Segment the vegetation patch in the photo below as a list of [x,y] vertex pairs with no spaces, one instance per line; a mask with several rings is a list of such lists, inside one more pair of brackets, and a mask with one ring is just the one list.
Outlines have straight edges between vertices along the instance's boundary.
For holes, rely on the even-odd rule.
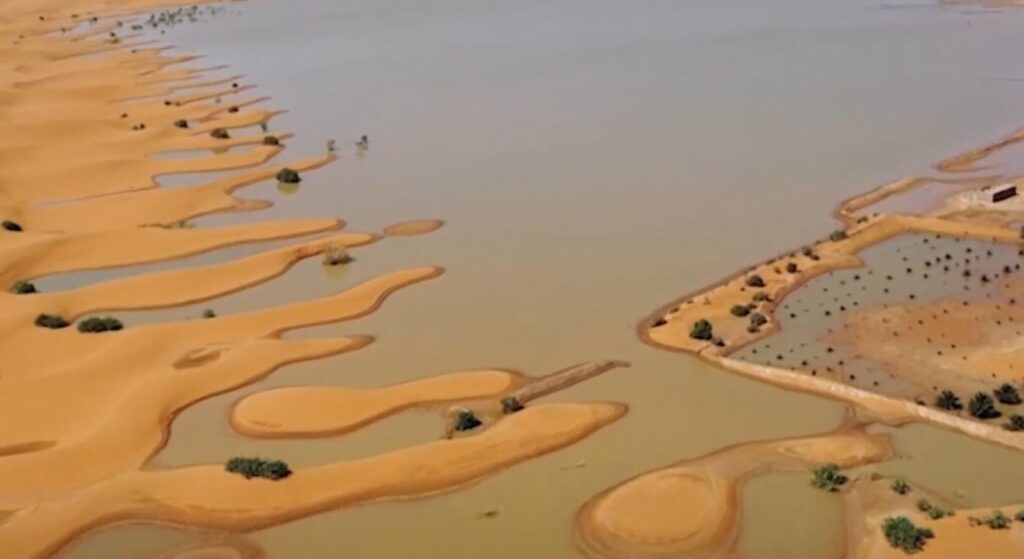
[[750,310],[747,306],[743,305],[734,305],[730,311],[734,316],[741,317],[747,316],[750,312]]
[[893,481],[890,487],[892,491],[900,495],[905,495],[911,491],[911,487],[906,481],[901,478],[897,478],[897,479]]
[[890,546],[908,553],[923,549],[928,539],[934,538],[934,534],[930,529],[917,527],[906,517],[900,516],[898,517],[888,517],[883,521],[881,529]]
[[455,431],[466,431],[474,429],[482,425],[482,423],[471,410],[462,410],[458,412],[454,426]]
[[0,224],[5,230],[13,232],[20,232],[24,229],[17,223],[13,221],[9,220],[3,220]]
[[279,182],[286,183],[298,183],[302,180],[298,172],[290,168],[285,167],[277,173],[276,178]]
[[62,317],[58,315],[51,315],[43,313],[37,316],[34,323],[38,327],[54,329],[61,329],[70,325],[70,323]]
[[504,414],[508,415],[523,410],[524,406],[515,396],[509,396],[501,399],[502,410]]
[[817,488],[833,492],[837,491],[849,481],[848,477],[841,472],[839,466],[833,463],[828,463],[812,470],[812,474],[811,485]]
[[713,326],[707,319],[701,319],[694,323],[689,336],[694,339],[707,341],[713,339]]
[[936,398],[935,404],[938,408],[949,411],[962,410],[963,406],[962,402],[958,396],[952,391],[947,389],[942,391]]
[[19,280],[15,282],[11,289],[12,293],[19,294],[32,294],[38,292],[35,286],[31,282]]
[[289,467],[284,461],[278,460],[268,460],[256,457],[235,457],[228,460],[224,468],[228,472],[241,475],[247,479],[256,477],[268,479],[274,481],[286,478],[292,473]]
[[999,402],[1006,405],[1020,405],[1022,400],[1017,389],[1012,384],[1004,383],[992,392]]
[[230,139],[230,134],[226,129],[222,128],[215,128],[210,132],[210,136],[216,139]]
[[995,407],[993,398],[987,394],[982,392],[978,392],[971,399],[968,406],[968,410],[971,415],[979,419],[988,419],[997,418],[1002,415]]
[[123,323],[118,319],[111,317],[89,317],[79,323],[77,327],[79,332],[86,333],[99,333],[111,331],[118,331],[123,329]]
[[279,140],[276,136],[268,135],[262,139],[263,145],[276,146],[281,145]]
[[189,127],[187,120],[183,119],[179,119],[174,121],[174,126],[179,128],[186,129]]
[[756,274],[752,274],[746,278],[746,285],[750,287],[763,287],[766,285],[762,277]]

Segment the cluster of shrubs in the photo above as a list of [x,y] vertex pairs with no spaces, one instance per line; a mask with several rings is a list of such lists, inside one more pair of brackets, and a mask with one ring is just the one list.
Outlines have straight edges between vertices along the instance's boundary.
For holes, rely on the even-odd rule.
[[[1000,510],[994,510],[990,516],[981,518],[977,517],[969,517],[968,521],[971,526],[986,526],[994,530],[1008,529],[1013,520],[1008,517]],[[1015,519],[1024,523],[1024,509],[1015,515]]]
[[[1001,413],[996,407],[996,401],[1004,405],[1016,406],[1023,402],[1018,389],[1010,383],[1004,383],[991,392],[995,398],[984,392],[976,392],[967,404],[967,409],[971,416],[983,420],[1001,417]],[[944,388],[935,399],[935,406],[940,409],[948,411],[958,411],[964,408],[962,401],[953,391]],[[1009,418],[1009,422],[1004,425],[1007,430],[1018,431],[1024,430],[1024,416],[1013,414]]]
[[41,313],[35,319],[34,323],[37,327],[41,327],[53,329],[61,329],[70,325],[70,323],[62,317],[58,315],[52,315]]
[[841,472],[839,466],[833,463],[828,463],[812,470],[811,486],[831,492],[837,491],[849,481],[849,478]]
[[123,329],[123,323],[118,319],[111,317],[90,317],[78,323],[77,327],[80,333],[99,333],[111,331],[118,331]]
[[882,531],[890,546],[908,553],[923,549],[928,539],[932,539],[935,535],[930,529],[918,527],[905,516],[886,518],[882,524]]
[[955,511],[951,509],[946,510],[932,504],[926,499],[921,498],[917,501],[916,505],[919,510],[927,514],[931,519],[936,520],[949,516],[955,516]]
[[247,479],[256,477],[263,478],[275,481],[288,477],[292,473],[289,467],[284,461],[278,460],[268,460],[256,457],[235,457],[228,460],[224,468],[228,472],[241,475]]
[[908,493],[912,490],[911,486],[904,480],[901,478],[896,478],[892,483],[890,487],[892,491],[900,495],[904,495]]

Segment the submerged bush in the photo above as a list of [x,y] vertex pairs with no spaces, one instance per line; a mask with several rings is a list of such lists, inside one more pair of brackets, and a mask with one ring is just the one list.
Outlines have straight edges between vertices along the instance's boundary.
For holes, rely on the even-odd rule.
[[225,471],[243,476],[247,479],[258,477],[276,481],[288,477],[292,472],[288,466],[284,461],[276,460],[268,460],[256,457],[234,457],[227,461],[225,465]]
[[222,128],[215,128],[210,132],[210,136],[216,139],[229,139],[230,135],[226,129]]
[[707,341],[713,339],[713,326],[707,319],[701,319],[694,323],[689,336],[694,339]]
[[111,317],[90,317],[80,322],[77,327],[79,332],[88,333],[99,333],[111,331],[117,331],[123,329],[123,323],[118,319]]
[[33,283],[26,281],[20,280],[15,282],[11,290],[14,294],[28,294],[37,293],[37,290]]
[[0,224],[5,230],[13,232],[19,232],[23,231],[22,227],[17,223],[10,220],[3,220]]
[[907,552],[917,551],[923,549],[927,540],[935,537],[930,529],[917,527],[908,518],[902,516],[885,518],[881,528],[886,539],[892,547]]
[[286,183],[298,183],[302,180],[298,172],[290,168],[285,167],[277,173],[276,177],[279,182]]
[[1021,398],[1016,388],[1012,385],[1008,383],[1004,383],[992,392],[1000,403],[1008,405],[1017,405],[1021,404]]
[[971,415],[979,419],[990,419],[1000,417],[1001,413],[995,408],[993,398],[987,394],[982,392],[977,392],[969,402],[968,409]]
[[938,408],[951,411],[954,410],[959,410],[963,409],[963,405],[959,397],[953,392],[947,389],[942,391],[936,398],[935,404]]
[[263,138],[262,143],[265,145],[274,146],[278,146],[280,143],[279,139],[276,136],[268,135]]
[[811,485],[817,488],[829,491],[838,491],[838,489],[847,483],[848,477],[843,474],[837,464],[829,463],[812,470],[812,476]]
[[505,415],[517,412],[524,409],[524,405],[514,396],[509,396],[501,399],[502,410]]
[[65,328],[71,324],[62,317],[58,315],[51,315],[43,313],[38,315],[34,322],[36,326],[53,329],[58,329]]
[[906,481],[901,478],[898,478],[892,482],[891,487],[892,491],[900,495],[905,495],[911,491],[911,487]]
[[483,424],[482,423],[471,410],[460,410],[457,415],[454,427],[455,431],[466,431],[471,430]]
[[737,317],[742,317],[746,316],[750,314],[750,310],[747,306],[743,305],[734,305],[730,310],[731,314]]

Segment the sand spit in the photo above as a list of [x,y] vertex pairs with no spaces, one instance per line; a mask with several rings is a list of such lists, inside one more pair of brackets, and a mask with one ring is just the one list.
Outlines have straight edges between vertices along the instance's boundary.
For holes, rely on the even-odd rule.
[[274,389],[247,396],[233,406],[230,418],[232,426],[236,431],[249,436],[264,438],[299,437],[316,437],[343,434],[409,408],[420,408],[448,411],[456,404],[461,408],[471,409],[490,423],[504,416],[500,400],[509,397],[523,405],[618,367],[628,367],[627,363],[616,361],[603,361],[577,365],[540,377],[529,377],[514,371],[492,369],[459,372],[429,377],[375,389],[355,389],[333,386],[309,386]]
[[645,558],[670,557],[705,558],[730,556],[739,530],[739,503],[744,482],[752,476],[775,471],[799,471],[814,465],[832,462],[844,467],[851,467],[887,459],[892,453],[886,436],[868,434],[862,429],[845,428],[822,436],[741,444],[635,477],[594,497],[581,508],[576,517],[576,532],[578,545],[589,557],[612,558],[618,557]]
[[436,219],[425,219],[403,222],[394,224],[387,227],[383,230],[384,234],[390,236],[413,236],[420,235],[432,232],[440,228],[444,225],[444,221]]
[[219,465],[125,474],[96,485],[78,493],[75,499],[55,500],[9,517],[0,532],[0,545],[11,557],[31,557],[51,554],[70,538],[92,527],[119,520],[148,519],[228,531],[248,531],[331,509],[365,502],[423,496],[460,487],[526,459],[556,450],[579,440],[621,417],[626,410],[621,404],[554,404],[533,406],[502,421],[478,435],[429,443],[369,458],[297,471],[284,481],[249,480],[224,472]]

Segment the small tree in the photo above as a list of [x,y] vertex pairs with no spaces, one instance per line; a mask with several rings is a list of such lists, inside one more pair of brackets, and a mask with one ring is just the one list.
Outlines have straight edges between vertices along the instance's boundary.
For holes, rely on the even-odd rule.
[[1021,404],[1021,398],[1017,389],[1012,384],[1004,383],[996,389],[993,392],[996,398],[1000,403],[1008,405],[1017,405]]
[[842,241],[848,237],[847,233],[843,230],[837,230],[830,234],[829,239],[834,242]]
[[286,167],[283,168],[277,173],[276,178],[279,182],[292,184],[301,182],[301,178],[298,172],[292,169]]
[[995,408],[993,398],[987,394],[982,392],[978,392],[971,399],[968,406],[969,413],[973,416],[979,419],[990,419],[1000,417],[1001,413]]
[[750,310],[747,306],[743,305],[734,305],[730,311],[734,316],[738,317],[742,317],[746,316],[750,314]]
[[797,273],[799,270],[797,264],[793,262],[789,262],[791,263],[787,263],[785,268],[788,273]]
[[86,333],[101,333],[111,331],[118,331],[123,329],[123,323],[118,319],[111,317],[89,317],[79,323],[77,328],[79,332]]
[[186,129],[189,127],[187,120],[184,119],[174,120],[174,126],[179,128]]
[[51,315],[43,313],[37,316],[35,320],[35,324],[37,327],[41,327],[53,329],[63,329],[71,324],[62,317],[58,315]]
[[959,397],[953,392],[947,389],[942,391],[936,398],[935,404],[937,408],[950,411],[963,409],[963,405]]
[[222,128],[215,128],[210,132],[210,136],[216,139],[230,139],[230,134],[226,129]]
[[847,483],[848,479],[840,470],[838,465],[833,463],[829,463],[812,470],[812,476],[811,485],[817,488],[826,490],[831,492],[838,491],[838,489]]
[[15,282],[12,288],[12,292],[16,294],[30,294],[37,293],[37,289],[31,282],[19,280]]
[[515,396],[509,396],[501,399],[502,410],[504,414],[508,415],[523,410],[524,406]]
[[707,319],[700,319],[694,323],[689,336],[694,339],[708,341],[714,337],[712,324]]
[[1004,428],[1010,431],[1024,431],[1024,416],[1017,414],[1013,414],[1009,416],[1009,423],[1004,424]]
[[892,547],[908,553],[923,549],[927,540],[933,538],[934,534],[930,529],[917,527],[906,517],[901,516],[897,517],[889,517],[884,520],[881,528],[886,539]]
[[770,302],[771,300],[770,296],[766,293],[762,291],[757,291],[752,297],[753,302]]
[[762,326],[767,323],[767,319],[762,313],[755,312],[750,315],[750,325],[756,328]]
[[746,285],[752,287],[763,287],[766,285],[762,277],[757,274],[750,274],[746,279]]
[[256,457],[235,457],[228,460],[225,466],[225,470],[231,473],[241,475],[247,479],[258,477],[276,481],[288,477],[292,473],[286,462],[279,460],[268,460]]
[[280,143],[279,139],[276,136],[268,135],[263,138],[262,143],[269,146],[278,146]]
[[890,487],[896,493],[900,495],[905,495],[911,491],[911,487],[906,481],[901,478],[896,478],[892,483]]
[[483,424],[475,415],[473,411],[469,410],[460,410],[457,415],[454,427],[455,431],[466,431],[471,430]]

